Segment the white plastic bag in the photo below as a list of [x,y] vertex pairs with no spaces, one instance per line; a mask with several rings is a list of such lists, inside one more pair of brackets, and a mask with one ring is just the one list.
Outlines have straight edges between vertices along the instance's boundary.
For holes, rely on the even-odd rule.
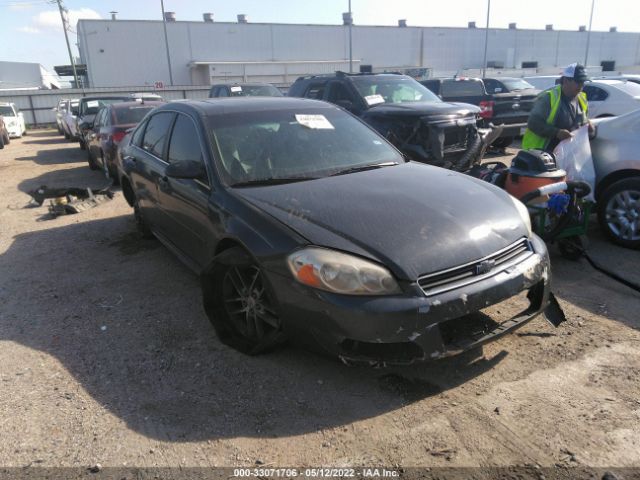
[[556,158],[557,166],[567,172],[567,180],[572,181],[582,181],[588,184],[591,188],[591,193],[585,198],[594,202],[595,176],[595,171],[590,146],[588,134],[588,125],[584,125],[577,130],[572,132],[573,136],[560,142],[553,152]]

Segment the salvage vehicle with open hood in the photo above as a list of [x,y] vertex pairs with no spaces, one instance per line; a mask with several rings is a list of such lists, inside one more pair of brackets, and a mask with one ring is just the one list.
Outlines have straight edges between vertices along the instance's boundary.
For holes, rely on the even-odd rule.
[[[550,267],[546,246],[532,231],[526,207],[498,187],[462,174],[407,160],[389,142],[364,123],[336,106],[310,99],[266,98],[171,102],[149,113],[121,147],[123,167],[122,188],[143,234],[156,236],[201,277],[205,309],[221,341],[251,355],[269,349],[288,339],[316,346],[346,361],[405,363],[449,356],[483,344],[522,325],[543,311],[549,302]],[[485,308],[523,296],[524,307],[503,320],[486,318]]]
[[370,125],[412,160],[462,171],[470,167],[477,158],[481,147],[481,136],[477,128],[480,112],[479,107],[466,103],[444,102],[428,89],[410,77],[397,74],[348,74],[340,72],[336,74],[299,77],[289,89],[288,96],[323,100],[337,105],[357,116]]

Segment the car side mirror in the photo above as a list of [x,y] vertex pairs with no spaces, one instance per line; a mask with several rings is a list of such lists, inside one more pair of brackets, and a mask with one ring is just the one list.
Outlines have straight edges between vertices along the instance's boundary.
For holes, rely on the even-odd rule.
[[348,100],[337,100],[335,104],[348,111],[352,112],[354,109],[354,105],[352,101]]
[[206,171],[204,165],[201,161],[194,161],[188,160],[186,161],[181,161],[169,164],[166,168],[165,171],[166,176],[174,178],[187,179],[191,179],[206,178]]
[[19,112],[18,115],[20,117],[24,117],[24,116],[23,112]]

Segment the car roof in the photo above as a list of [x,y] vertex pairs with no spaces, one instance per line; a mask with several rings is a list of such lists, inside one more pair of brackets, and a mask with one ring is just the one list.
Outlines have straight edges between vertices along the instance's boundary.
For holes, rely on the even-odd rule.
[[217,83],[213,85],[212,86],[212,87],[225,86],[273,86],[272,84],[259,82],[228,82],[226,83]]
[[123,102],[107,105],[104,107],[115,109],[123,109],[131,107],[136,107],[148,105],[151,106],[160,106],[166,103],[162,101],[150,100],[145,102],[137,101],[131,101]]
[[82,101],[86,100],[88,101],[106,99],[125,99],[130,100],[132,97],[128,95],[105,95],[101,96],[89,96],[78,99]]
[[223,98],[215,98],[203,100],[194,100],[176,101],[164,104],[158,108],[159,111],[166,110],[174,110],[187,112],[195,110],[200,113],[206,116],[215,116],[234,113],[253,112],[277,110],[315,109],[339,110],[339,108],[326,102],[310,99],[291,97],[227,97]]
[[626,83],[626,81],[624,80],[610,79],[595,79],[590,83],[609,85],[615,86],[616,85],[620,85]]

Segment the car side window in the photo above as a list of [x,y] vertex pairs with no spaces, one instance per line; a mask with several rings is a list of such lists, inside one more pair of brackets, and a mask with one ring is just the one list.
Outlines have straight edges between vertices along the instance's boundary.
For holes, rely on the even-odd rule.
[[[490,94],[497,93],[502,93],[506,92],[506,89],[505,89],[503,84],[502,83],[492,79],[485,79],[484,82],[485,87],[486,91]],[[501,90],[496,90],[496,89],[500,89]]]
[[304,96],[304,97],[314,99],[322,100],[324,95],[325,83],[317,84],[311,84],[308,88]]
[[146,151],[159,158],[163,159],[164,148],[169,132],[172,123],[174,118],[174,114],[170,112],[161,112],[151,117],[147,124],[142,143],[142,148]]
[[347,88],[343,83],[334,82],[330,84],[330,88],[328,100],[333,103],[340,101],[353,101],[352,97],[349,92]]
[[229,93],[227,87],[219,87],[218,92],[218,97],[228,97],[229,95]]
[[[182,114],[178,114],[171,136],[169,144],[167,161],[170,163],[185,161],[195,161],[204,164],[204,158],[200,142],[195,123],[188,117]],[[200,179],[208,184],[207,177]]]
[[146,126],[148,122],[144,122],[139,125],[133,133],[130,144],[141,148],[142,148],[142,141],[144,134]]
[[591,85],[586,85],[582,88],[585,93],[588,101],[604,101],[608,97],[608,93],[602,89],[598,87]]

